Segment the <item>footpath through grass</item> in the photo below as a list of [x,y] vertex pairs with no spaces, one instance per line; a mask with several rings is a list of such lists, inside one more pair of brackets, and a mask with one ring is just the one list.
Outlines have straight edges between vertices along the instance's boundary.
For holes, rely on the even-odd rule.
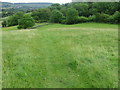
[[6,88],[116,88],[118,85],[118,30],[118,26],[116,25],[109,24],[89,23],[85,23],[83,24],[69,25],[53,24],[37,28],[36,30],[12,30],[8,28],[8,30],[3,30],[3,66],[4,64],[3,71],[3,87]]

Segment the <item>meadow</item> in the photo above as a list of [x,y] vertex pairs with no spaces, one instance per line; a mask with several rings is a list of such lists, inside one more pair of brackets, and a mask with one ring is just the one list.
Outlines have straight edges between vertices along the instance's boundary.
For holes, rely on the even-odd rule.
[[68,25],[56,24],[52,24],[41,27],[39,27],[35,29],[17,30],[17,26],[3,28],[2,31],[2,38],[3,38],[2,42],[3,66],[3,87],[6,88],[117,88],[118,86],[118,25],[114,24],[91,23],[81,23],[83,24]]

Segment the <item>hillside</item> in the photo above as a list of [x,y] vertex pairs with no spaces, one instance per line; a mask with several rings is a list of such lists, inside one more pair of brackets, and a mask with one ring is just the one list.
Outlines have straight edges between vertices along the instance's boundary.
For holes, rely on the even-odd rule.
[[52,24],[34,29],[20,30],[14,30],[18,28],[14,27],[11,27],[3,28],[3,43],[2,41],[3,49],[3,66],[4,64],[3,73],[3,88],[117,88],[118,84],[118,25],[109,24],[89,23],[82,23],[84,24],[68,25],[56,24]]
[[2,3],[2,7],[3,9],[7,9],[14,8],[14,9],[17,8],[26,10],[24,8],[28,9],[28,8],[32,9],[41,8],[45,8],[53,4],[51,3],[14,3],[4,2],[0,2]]
[[28,12],[35,9],[42,8],[46,8],[52,5],[52,3],[14,3],[4,2],[0,2],[1,5],[2,3],[2,9],[3,13],[2,16],[4,17],[9,16],[17,12],[22,11]]

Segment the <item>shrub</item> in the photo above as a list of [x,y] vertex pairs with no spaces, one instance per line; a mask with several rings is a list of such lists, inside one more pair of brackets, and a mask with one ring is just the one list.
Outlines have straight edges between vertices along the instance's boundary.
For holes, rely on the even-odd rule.
[[76,3],[72,6],[78,11],[79,16],[83,16],[87,17],[89,14],[89,5],[86,3]]
[[66,19],[62,20],[61,24],[62,22],[62,24],[66,24],[66,20],[64,20]]
[[120,22],[120,12],[116,11],[115,13],[108,18],[109,23],[119,24]]
[[58,10],[53,10],[50,18],[50,22],[55,23],[61,23],[62,22],[63,14]]
[[64,15],[61,22],[62,24],[66,24],[66,17]]
[[22,18],[24,14],[23,12],[19,12],[15,14],[14,15],[9,17],[7,23],[8,26],[13,26],[18,25],[18,20]]
[[18,29],[26,29],[35,25],[35,22],[33,18],[29,15],[25,15],[20,19],[19,20],[19,24]]
[[117,24],[120,23],[120,12],[116,11],[113,15],[113,22]]
[[66,23],[69,24],[74,24],[78,23],[79,19],[78,12],[77,10],[73,8],[69,8],[67,11],[66,19]]
[[62,12],[64,16],[66,16],[67,8],[68,7],[62,7],[60,11]]
[[80,17],[79,18],[79,22],[81,23],[88,22],[88,18],[83,16],[82,16]]
[[7,26],[7,22],[5,21],[2,22],[2,27],[6,27]]
[[96,16],[94,15],[90,16],[88,18],[89,23],[90,22],[94,22],[96,18]]
[[16,19],[14,15],[12,16],[10,16],[7,21],[7,25],[10,26],[14,26],[18,24],[18,20]]
[[31,16],[35,19],[36,22],[45,22],[49,21],[51,11],[49,10],[51,9],[45,8],[41,8],[43,9],[39,9],[37,10],[32,12]]
[[107,14],[101,13],[97,13],[96,16],[95,21],[98,22],[105,22],[103,23],[108,22],[109,15]]

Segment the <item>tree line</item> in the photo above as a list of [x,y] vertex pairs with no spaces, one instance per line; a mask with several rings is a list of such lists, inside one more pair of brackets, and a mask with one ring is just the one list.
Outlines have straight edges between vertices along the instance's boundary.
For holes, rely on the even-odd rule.
[[[69,24],[73,24],[89,22],[109,23],[118,24],[120,23],[119,18],[120,20],[120,14],[119,10],[120,2],[87,2],[83,3],[70,3],[59,5],[61,4],[53,4],[47,8],[45,8],[37,9],[33,11],[29,14],[26,14],[22,12],[17,13],[9,17],[8,20],[3,22],[3,27],[6,26],[10,26],[19,25],[18,28],[25,28],[31,27],[35,24],[33,23],[40,23],[47,22],[54,23]],[[22,24],[24,24],[24,27],[23,26]],[[27,23],[28,22],[30,23]],[[27,25],[28,24],[30,25]]]

